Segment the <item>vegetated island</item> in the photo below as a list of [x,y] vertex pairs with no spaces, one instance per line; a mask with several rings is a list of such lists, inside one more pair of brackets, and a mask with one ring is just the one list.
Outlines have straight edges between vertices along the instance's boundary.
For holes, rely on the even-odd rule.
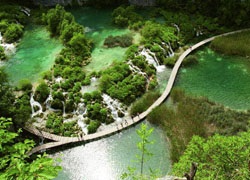
[[[101,124],[109,124],[115,121],[111,110],[107,107],[111,99],[118,99],[122,104],[117,105],[116,113],[120,118],[124,116],[128,106],[135,102],[130,113],[135,114],[151,104],[159,95],[155,90],[157,86],[156,73],[160,65],[173,66],[178,56],[174,52],[182,51],[180,47],[196,38],[205,37],[225,31],[226,28],[220,28],[219,24],[225,27],[244,26],[244,13],[236,21],[233,17],[228,21],[223,21],[209,16],[209,10],[204,11],[205,16],[200,15],[204,8],[198,9],[191,8],[185,12],[174,12],[170,10],[155,8],[145,17],[139,14],[135,6],[120,6],[113,11],[113,23],[121,27],[127,27],[141,33],[142,39],[139,45],[132,45],[127,50],[125,63],[115,63],[107,69],[100,72],[94,72],[86,75],[82,67],[88,64],[91,60],[91,54],[94,44],[84,35],[84,27],[76,22],[73,16],[58,5],[54,9],[36,11],[36,16],[33,21],[47,27],[53,37],[61,39],[64,48],[56,59],[54,67],[43,76],[44,81],[38,85],[33,92],[31,82],[22,81],[14,92],[8,81],[3,69],[1,69],[1,103],[0,109],[3,116],[13,118],[13,126],[15,130],[24,125],[32,113],[32,122],[42,118],[45,123],[41,128],[53,133],[66,136],[75,136],[81,133],[95,133]],[[249,127],[249,113],[231,111],[206,99],[188,97],[181,91],[174,91],[171,96],[174,109],[169,108],[164,105],[154,110],[149,117],[149,121],[158,124],[165,129],[172,145],[172,158],[175,163],[180,159],[180,163],[174,166],[174,172],[182,173],[187,164],[191,162],[193,156],[200,157],[193,160],[203,165],[202,170],[197,173],[198,178],[208,177],[212,178],[216,176],[221,178],[248,177],[247,160],[249,152],[249,132],[238,134],[238,132],[247,131]],[[5,43],[11,43],[17,41],[22,35],[26,17],[23,12],[20,16],[10,16],[11,12],[15,14],[20,13],[19,7],[14,8],[2,6],[0,31]],[[224,152],[228,152],[227,161],[222,163],[229,165],[216,174],[212,173],[216,168],[222,168],[221,160],[211,156],[212,151],[205,151],[208,146],[211,150],[222,147],[217,144],[211,144],[212,141],[223,143]],[[238,45],[246,41],[247,32],[237,35],[232,35],[228,43],[226,37],[218,38],[211,46],[221,52],[220,47],[227,47],[222,44],[232,44],[236,38]],[[100,89],[91,93],[81,94],[81,87],[90,84],[92,78],[100,78]],[[223,52],[245,56],[250,55],[246,45],[226,48]],[[159,4],[178,10],[182,7],[178,2],[170,4],[162,0]],[[77,112],[86,128],[80,128],[73,116],[72,112]],[[231,135],[230,139],[237,148],[230,148],[231,146],[224,136],[212,136],[215,132],[225,135]],[[120,38],[110,38],[107,43],[122,46]],[[163,17],[165,24],[150,20],[146,17]],[[6,59],[4,47],[0,47],[0,59]],[[210,136],[209,140],[196,138],[191,139],[194,134],[206,138]],[[189,14],[197,10],[200,14],[192,15],[197,18],[190,19]],[[249,6],[246,1],[234,6]],[[238,159],[231,155],[240,151]],[[222,159],[226,154],[216,154]],[[64,121],[65,117],[72,120],[68,122]],[[218,12],[223,3],[218,4]],[[196,150],[204,148],[203,153]],[[189,7],[193,3],[188,3],[185,7]],[[140,96],[144,97],[135,103]],[[226,6],[229,12],[231,6]],[[203,2],[205,8],[208,3]],[[181,156],[187,146],[186,152]],[[45,12],[42,17],[40,12]],[[4,123],[7,119],[1,119]],[[16,94],[21,94],[16,98]],[[203,156],[204,152],[208,153]]]

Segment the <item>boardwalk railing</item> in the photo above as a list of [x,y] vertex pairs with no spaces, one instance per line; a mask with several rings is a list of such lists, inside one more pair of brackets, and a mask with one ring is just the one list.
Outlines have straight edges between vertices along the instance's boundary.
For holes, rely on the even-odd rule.
[[122,130],[127,128],[132,125],[137,123],[145,118],[151,111],[162,103],[169,95],[172,89],[178,72],[185,57],[191,53],[193,51],[203,45],[215,39],[215,38],[241,32],[243,31],[247,31],[250,29],[243,29],[245,30],[240,30],[222,34],[217,36],[212,37],[202,41],[194,45],[188,49],[183,53],[181,55],[176,62],[174,66],[167,84],[166,88],[161,96],[145,111],[137,116],[133,118],[127,119],[123,122],[122,123],[99,132],[93,134],[89,134],[81,137],[65,137],[52,134],[51,134],[47,132],[41,131],[32,126],[28,126],[24,128],[26,130],[35,135],[46,138],[57,142],[52,142],[41,145],[38,146],[32,149],[29,153],[29,155],[46,149],[51,148],[70,143],[95,140],[121,131]]

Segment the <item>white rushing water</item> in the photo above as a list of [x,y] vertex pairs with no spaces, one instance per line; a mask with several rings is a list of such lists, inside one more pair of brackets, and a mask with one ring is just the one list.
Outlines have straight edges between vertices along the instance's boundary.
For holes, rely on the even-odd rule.
[[148,63],[153,65],[156,69],[158,73],[159,72],[164,71],[165,67],[164,65],[160,65],[160,64],[155,54],[156,53],[151,52],[149,49],[145,49],[145,47],[141,52],[140,54],[146,57],[146,59]]
[[141,71],[141,69],[133,64],[130,59],[127,63],[129,66],[130,70],[134,73],[135,73],[139,74],[143,76],[147,79],[148,79],[147,73]]
[[[34,94],[31,94],[30,103],[32,111],[31,117],[35,117],[37,115],[41,115],[39,114],[43,113],[41,104],[38,102],[34,100]],[[39,110],[35,110],[35,107],[39,108],[37,109]]]
[[1,45],[4,49],[5,54],[8,56],[9,56],[15,53],[16,51],[16,45],[13,43],[10,44],[6,43],[3,42],[3,38],[1,32],[0,33],[0,47]]

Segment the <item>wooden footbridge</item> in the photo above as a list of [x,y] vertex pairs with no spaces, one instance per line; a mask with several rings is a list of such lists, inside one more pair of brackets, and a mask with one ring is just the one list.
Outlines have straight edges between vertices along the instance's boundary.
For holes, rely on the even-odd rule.
[[96,133],[77,137],[65,137],[52,134],[51,134],[47,132],[41,131],[32,126],[26,126],[24,129],[31,133],[43,138],[49,139],[55,141],[53,142],[52,142],[37,146],[30,151],[29,154],[30,155],[34,153],[39,152],[43,150],[51,148],[70,143],[79,142],[87,142],[95,140],[104,137],[114,134],[135,124],[144,119],[151,111],[162,103],[169,95],[173,86],[178,72],[185,57],[191,53],[193,51],[203,45],[213,40],[217,37],[224,36],[248,30],[250,29],[244,29],[246,30],[241,30],[223,34],[221,35],[215,36],[202,41],[194,45],[185,51],[179,58],[176,62],[176,63],[172,71],[166,87],[166,88],[161,96],[144,112],[133,118],[130,118],[125,120],[121,123],[117,125]]

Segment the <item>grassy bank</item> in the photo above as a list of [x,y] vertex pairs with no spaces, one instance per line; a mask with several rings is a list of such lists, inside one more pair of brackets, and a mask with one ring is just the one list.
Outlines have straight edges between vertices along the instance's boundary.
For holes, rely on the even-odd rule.
[[250,31],[246,31],[242,32],[234,34],[227,36],[217,38],[213,41],[212,41],[211,45],[210,45],[212,49],[221,53],[229,55],[232,55],[247,56],[245,57],[250,56]]
[[170,107],[163,104],[159,107],[155,108],[150,114],[147,119],[152,123],[161,126],[165,131],[171,142],[171,158],[173,162],[177,162],[179,158],[185,150],[187,145],[191,139],[193,135],[198,135],[203,137],[207,137],[216,133],[227,135],[234,135],[242,131],[246,131],[249,126],[250,112],[240,112],[225,108],[221,105],[219,105],[208,100],[208,99],[196,97],[188,97],[183,91],[175,89],[171,94],[174,106]]
[[160,93],[158,92],[157,92],[150,91],[145,94],[138,100],[133,103],[130,110],[130,114],[133,116],[136,116],[139,112],[139,114],[145,111],[160,97]]

